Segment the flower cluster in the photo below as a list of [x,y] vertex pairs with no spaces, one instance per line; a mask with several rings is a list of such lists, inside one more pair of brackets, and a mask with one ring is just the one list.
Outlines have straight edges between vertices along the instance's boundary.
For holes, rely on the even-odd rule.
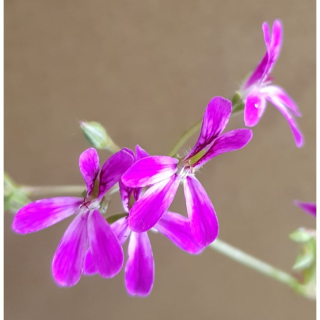
[[[89,275],[97,274],[107,279],[119,274],[124,262],[123,246],[129,238],[128,251],[125,267],[125,284],[129,295],[146,296],[151,292],[154,280],[154,260],[148,232],[154,230],[165,236],[179,248],[191,254],[197,254],[201,252],[218,237],[219,231],[218,219],[213,205],[206,191],[196,177],[196,172],[212,159],[221,154],[238,150],[246,146],[252,138],[252,131],[248,129],[237,129],[223,133],[235,108],[230,101],[222,97],[217,96],[210,101],[205,111],[199,136],[194,146],[184,157],[159,155],[151,156],[137,144],[135,151],[125,148],[114,153],[100,168],[98,152],[93,148],[88,149],[81,154],[79,160],[80,171],[86,184],[86,192],[84,198],[72,197],[60,197],[39,200],[26,205],[17,212],[12,227],[15,232],[23,234],[39,231],[75,214],[75,216],[62,238],[53,258],[52,269],[54,279],[60,286],[74,286],[80,279],[82,274]],[[281,87],[271,85],[270,73],[279,55],[282,41],[282,27],[280,21],[275,21],[270,37],[268,24],[263,24],[263,28],[267,52],[253,73],[244,84],[241,90],[241,97],[245,106],[244,117],[246,125],[251,127],[257,124],[265,110],[267,100],[275,105],[288,121],[294,135],[297,146],[302,147],[303,138],[291,113],[300,117],[298,107]],[[90,126],[81,122],[81,127],[87,130],[86,135],[96,148],[102,147],[114,151],[119,149],[113,141],[109,139],[105,130],[98,123],[92,122]],[[125,213],[119,215],[107,216],[104,208],[116,186],[119,192]],[[169,210],[181,183],[183,186],[186,205],[186,216]]]
[[[154,260],[147,231],[154,229],[168,238],[179,248],[191,254],[198,254],[209,244],[215,240],[218,234],[218,220],[213,206],[205,190],[195,176],[195,172],[209,160],[220,154],[240,149],[246,145],[253,136],[250,129],[238,129],[222,134],[230,118],[232,106],[231,102],[221,97],[215,97],[210,102],[205,112],[199,138],[192,150],[182,159],[164,156],[151,156],[137,144],[135,154],[131,149],[124,148],[110,157],[100,169],[98,155],[95,149],[91,148],[82,153],[79,160],[79,166],[88,191],[84,198],[63,197],[39,200],[29,204],[18,211],[13,222],[13,230],[19,233],[35,232],[50,226],[76,213],[76,216],[63,236],[54,256],[52,264],[53,277],[58,284],[64,286],[72,286],[78,282],[82,273],[89,275],[97,273],[106,278],[113,277],[121,270],[124,258],[122,246],[129,236],[128,256],[125,268],[125,282],[127,290],[131,295],[148,295],[152,289],[154,278]],[[118,182],[121,199],[126,214],[110,226],[99,210],[107,193]],[[184,186],[188,218],[180,214],[168,211],[181,181]]]

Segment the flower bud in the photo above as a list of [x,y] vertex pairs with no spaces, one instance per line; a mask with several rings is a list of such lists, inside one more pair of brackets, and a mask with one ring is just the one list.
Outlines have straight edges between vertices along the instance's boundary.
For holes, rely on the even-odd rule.
[[26,191],[15,183],[13,181],[5,172],[4,174],[4,209],[5,211],[9,211],[13,213],[15,213],[21,208],[31,201],[29,199]]
[[113,141],[110,137],[105,129],[100,123],[92,121],[93,122],[85,122],[81,121],[80,124],[81,129],[87,139],[95,149],[106,149],[114,153],[120,150],[120,149]]
[[310,239],[314,237],[313,231],[304,228],[300,228],[296,230],[289,235],[290,239],[298,243],[306,243],[311,240]]

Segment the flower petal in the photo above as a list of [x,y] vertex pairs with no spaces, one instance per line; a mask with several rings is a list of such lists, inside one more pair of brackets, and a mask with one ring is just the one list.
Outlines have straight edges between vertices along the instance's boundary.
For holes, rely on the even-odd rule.
[[132,188],[127,187],[120,179],[119,184],[119,191],[123,207],[125,211],[125,212],[129,213],[130,208],[129,210],[130,198],[132,193],[134,189]]
[[265,42],[267,49],[270,45],[270,30],[269,26],[267,22],[264,22],[262,26],[263,33],[264,35]]
[[281,51],[282,41],[282,24],[280,20],[275,20],[272,29],[272,35],[270,40],[270,44],[268,48],[269,56],[268,67],[266,71],[266,74],[270,74],[279,56]]
[[295,142],[298,148],[302,147],[304,144],[304,139],[302,134],[294,118],[291,114],[290,112],[284,104],[275,96],[266,94],[266,99],[274,105],[282,114],[286,119],[289,124],[290,127],[294,136]]
[[211,243],[217,238],[219,231],[219,226],[217,217],[213,206],[210,199],[205,190],[198,180],[193,176],[187,176],[184,183],[184,190],[187,210],[190,221],[191,227],[191,231],[196,241],[201,245],[205,247]]
[[84,269],[83,273],[88,276],[93,275],[99,272],[93,258],[92,254],[89,248],[88,250],[85,259],[84,265]]
[[98,198],[101,199],[108,190],[119,181],[124,172],[133,164],[134,159],[131,153],[126,149],[122,149],[116,153],[111,156],[104,164],[101,170],[99,179],[100,177],[99,193]]
[[251,87],[251,86],[258,85],[263,79],[266,72],[266,70],[268,66],[269,57],[268,52],[266,52],[259,64],[258,64],[253,72],[249,78],[248,78],[243,86],[243,90],[245,90]]
[[141,159],[149,156],[149,154],[142,148],[138,145],[136,145],[136,161],[140,160]]
[[113,232],[118,239],[121,245],[122,245],[125,243],[129,236],[131,232],[131,231],[128,224],[128,218],[126,217],[124,217],[111,224],[111,228]]
[[87,225],[88,213],[78,214],[69,226],[60,242],[52,261],[52,270],[55,281],[62,286],[71,286],[76,284],[80,279],[83,269],[85,256],[87,249]]
[[[142,148],[138,145],[136,145],[136,161],[137,161],[143,158],[149,157],[149,154]],[[134,188],[133,191],[133,195],[135,200],[137,200],[139,199],[142,192],[143,188]]]
[[272,34],[270,38],[270,32],[269,27],[267,23],[263,23],[262,28],[264,35],[265,42],[267,49],[267,51],[261,61],[252,74],[245,83],[242,90],[245,90],[256,84],[258,85],[262,82],[270,82],[270,74],[279,56],[281,50],[282,42],[282,25],[280,20],[275,20],[274,25],[273,23]]
[[[135,161],[137,161],[143,158],[149,157],[149,154],[142,148],[138,145],[136,145],[136,150]],[[132,189],[131,189],[135,200],[137,200],[139,199],[142,192],[143,188],[134,188]]]
[[[142,190],[142,188],[133,188],[127,187],[121,180],[119,182],[119,186],[120,194],[123,205],[124,210],[129,213],[129,208],[130,198],[133,193],[133,195],[135,200],[136,200],[140,197]],[[148,157],[149,157],[149,154],[143,149],[138,145],[136,145],[136,155],[134,155],[135,161],[135,162],[143,158]]]
[[132,230],[137,232],[141,232],[146,231],[152,228],[159,220],[163,214],[167,211],[171,204],[174,198],[178,188],[180,179],[176,173],[175,175],[150,187],[144,194],[132,207],[129,216],[129,225]]
[[147,296],[151,292],[154,280],[154,262],[152,250],[149,238],[146,232],[138,233],[132,232],[129,243],[128,250],[128,259],[125,268],[125,283],[127,290],[130,295]]
[[255,126],[259,121],[265,110],[266,106],[266,101],[263,96],[254,90],[250,92],[246,99],[245,103],[244,118],[245,125],[249,127]]
[[246,146],[250,141],[253,135],[251,129],[238,129],[227,132],[218,137],[210,147],[204,156],[196,162],[193,166],[194,168],[198,168],[202,166],[214,157],[221,154],[238,150]]
[[143,189],[144,188],[134,188],[133,191],[134,200],[137,201],[140,197],[142,193]]
[[292,110],[292,111],[296,116],[300,117],[302,116],[297,105],[296,104],[286,92],[281,88],[277,86],[271,85],[265,87],[261,89],[261,93],[270,97],[273,97]]
[[122,177],[122,182],[127,186],[132,188],[143,187],[151,185],[157,183],[166,179],[172,176],[176,173],[177,169],[178,160],[176,158],[165,156],[149,156],[141,159],[135,163],[126,171]]
[[268,49],[270,45],[270,32],[268,23],[264,22],[262,26],[262,28],[264,35],[265,42],[267,49],[266,53],[265,54],[260,62],[251,75],[246,81],[243,87],[243,91],[249,88],[254,85],[259,84],[264,78],[268,66],[269,58]]
[[171,212],[166,212],[154,227],[156,229],[165,236],[177,246],[181,249],[193,254],[200,253],[204,248],[196,242],[192,234],[190,225],[190,221],[185,217],[177,213]]
[[83,200],[84,199],[73,197],[59,197],[53,198],[39,200],[28,204],[19,210],[15,216],[13,221],[12,228],[15,232],[23,234],[28,233],[35,232],[41,230],[61,221],[66,218],[77,212],[77,211]]
[[123,253],[122,248],[117,238],[114,234],[111,228],[107,222],[98,210],[93,210],[90,214],[88,220],[88,235],[90,248],[95,263],[99,272],[102,277],[110,278],[114,276],[121,270],[123,263]]
[[303,202],[296,200],[295,199],[294,204],[302,209],[307,213],[311,214],[312,216],[316,217],[316,203],[308,202]]
[[228,100],[222,97],[214,97],[209,103],[204,114],[201,130],[199,137],[195,145],[185,158],[186,160],[191,158],[199,152],[207,147],[225,128],[229,120],[231,113],[232,107],[232,103]]
[[134,158],[135,158],[134,150],[133,152],[131,149],[124,147],[126,148],[123,148],[119,151],[124,151],[128,153]]
[[87,187],[87,194],[89,195],[92,191],[93,190],[95,181],[99,173],[100,167],[99,161],[99,157],[97,151],[93,148],[89,148],[82,153],[79,158],[79,167],[82,175]]

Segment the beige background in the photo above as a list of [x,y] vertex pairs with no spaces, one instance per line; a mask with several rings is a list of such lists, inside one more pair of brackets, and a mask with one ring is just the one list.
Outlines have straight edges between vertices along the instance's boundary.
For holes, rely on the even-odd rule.
[[[60,1],[6,0],[5,6],[5,169],[18,182],[34,185],[82,184],[77,164],[79,155],[88,145],[78,127],[78,120],[98,120],[104,125],[118,144],[132,148],[138,143],[152,154],[165,154],[180,134],[200,117],[208,101],[215,95],[231,96],[243,79],[258,63],[265,50],[261,28],[262,22],[281,18],[284,24],[284,46],[274,73],[276,83],[284,87],[300,106],[304,117],[298,121],[306,139],[306,146],[300,150],[295,147],[291,132],[284,118],[270,105],[259,126],[254,128],[254,139],[243,151],[218,157],[205,166],[198,176],[210,195],[220,220],[220,238],[272,264],[289,271],[297,253],[297,246],[288,239],[288,234],[299,226],[314,227],[316,222],[292,205],[293,199],[315,201],[315,97],[315,1],[254,0],[249,1]],[[146,299],[132,298],[126,295],[122,273],[112,280],[104,280],[97,277],[83,278],[75,288],[62,289],[56,286],[51,277],[51,259],[69,220],[40,233],[23,236],[15,235],[10,228],[12,215],[6,213],[5,221],[5,318],[9,320],[72,319],[255,319],[263,320],[315,319],[315,303],[298,296],[285,286],[247,269],[209,249],[199,256],[190,256],[174,247],[168,240],[158,235],[151,235],[156,265],[156,278],[153,293]],[[173,206],[174,210],[184,213],[185,207],[181,191]],[[232,119],[229,128],[243,127],[243,120],[241,116]],[[119,199],[115,198],[111,211],[119,208]],[[108,157],[108,152],[100,152],[102,161]],[[192,140],[185,148],[192,147]]]

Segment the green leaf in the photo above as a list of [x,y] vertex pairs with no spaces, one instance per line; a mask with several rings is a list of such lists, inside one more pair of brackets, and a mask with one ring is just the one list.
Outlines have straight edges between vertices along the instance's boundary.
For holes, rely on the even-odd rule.
[[113,141],[105,129],[100,123],[92,121],[93,122],[82,122],[84,121],[80,122],[80,127],[85,136],[92,146],[97,149],[106,149],[114,153],[115,152],[119,150],[119,148]]

